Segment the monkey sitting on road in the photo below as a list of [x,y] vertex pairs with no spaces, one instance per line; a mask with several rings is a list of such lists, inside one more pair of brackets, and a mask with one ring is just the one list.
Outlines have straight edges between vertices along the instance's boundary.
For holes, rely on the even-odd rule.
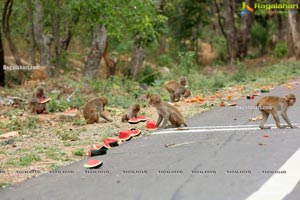
[[134,105],[124,113],[121,119],[122,122],[126,122],[127,121],[131,118],[137,118],[137,115],[140,110],[140,105],[138,104],[136,104]]
[[[155,94],[149,97],[149,104],[157,108],[158,116],[159,116],[156,125],[156,127],[160,127],[159,126],[163,119],[163,121],[162,128],[166,128],[179,127],[182,125],[187,126],[182,115],[178,109],[174,106],[162,100],[160,96]],[[171,123],[171,125],[167,126],[168,121],[172,122]]]
[[[275,121],[277,127],[281,129],[282,128],[290,127],[291,128],[296,128],[298,127],[292,125],[287,115],[287,109],[291,106],[293,106],[296,101],[296,98],[294,94],[289,94],[284,97],[272,96],[267,96],[260,98],[256,105],[256,107],[258,107],[261,112],[263,117],[262,121],[259,126],[262,129],[268,129],[272,128],[268,126],[264,126],[268,118],[268,117],[270,113],[273,117]],[[287,124],[288,125],[280,125],[280,122],[279,117],[277,111],[281,112],[280,113],[280,114]],[[251,116],[250,120],[251,119],[253,114],[253,109],[252,111]]]
[[186,98],[190,96],[191,94],[190,90],[186,88],[187,84],[187,79],[183,77],[178,81],[178,82],[174,80],[171,80],[164,83],[164,88],[169,92],[170,96],[171,103],[172,102],[176,102],[180,100],[181,95]]
[[86,119],[87,124],[91,124],[99,121],[99,115],[104,119],[110,122],[112,122],[112,120],[106,117],[103,112],[104,112],[104,108],[105,106],[108,102],[106,98],[104,97],[99,97],[101,98],[97,98],[93,99],[85,104],[83,111],[84,118]]

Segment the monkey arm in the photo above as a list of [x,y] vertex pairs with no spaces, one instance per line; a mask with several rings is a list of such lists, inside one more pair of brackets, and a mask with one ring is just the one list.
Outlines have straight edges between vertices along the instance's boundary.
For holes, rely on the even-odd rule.
[[170,118],[170,113],[168,113],[162,118],[164,118],[163,121],[162,128],[166,128],[167,126],[167,124]]
[[158,128],[160,124],[162,121],[163,117],[159,114],[158,121],[157,119],[156,127]]
[[292,128],[296,128],[296,126],[294,126],[291,124],[289,119],[286,113],[281,113],[282,118],[283,118],[288,125],[288,126]]
[[103,106],[99,106],[99,110],[98,108],[99,114],[100,116],[107,121],[112,122],[113,120],[106,117],[103,112],[104,112]]

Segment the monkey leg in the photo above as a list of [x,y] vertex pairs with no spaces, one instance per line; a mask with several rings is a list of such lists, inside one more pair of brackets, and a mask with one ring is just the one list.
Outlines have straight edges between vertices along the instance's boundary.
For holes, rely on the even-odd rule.
[[275,121],[277,128],[282,129],[282,128],[286,128],[286,126],[281,126],[280,124],[280,120],[278,115],[276,111],[277,110],[272,109],[271,113]]
[[288,127],[293,128],[298,128],[298,127],[291,124],[289,119],[286,114],[287,113],[282,112],[284,113],[281,113],[282,118],[283,118],[288,125],[283,125],[284,128]]
[[263,110],[261,110],[263,117],[262,121],[259,126],[261,129],[269,129],[272,127],[268,126],[264,126],[264,125],[266,122],[268,118],[269,114],[269,113]]
[[184,124],[184,122],[182,122],[181,118],[175,113],[172,113],[170,116],[170,121],[172,125],[172,128],[176,127],[180,127],[183,123]]
[[157,129],[158,128],[162,121],[163,117],[160,115],[159,115],[156,125]]
[[167,124],[170,119],[170,114],[166,114],[163,118],[163,121],[162,128],[166,128],[167,126]]
[[175,102],[175,94],[174,93],[170,93],[170,99],[172,103]]

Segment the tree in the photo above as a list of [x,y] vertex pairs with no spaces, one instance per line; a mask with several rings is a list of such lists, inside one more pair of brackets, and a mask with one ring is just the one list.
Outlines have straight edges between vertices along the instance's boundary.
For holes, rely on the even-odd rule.
[[[296,59],[300,59],[300,14],[298,10],[296,9],[291,9],[289,12],[289,16],[288,16],[291,33],[291,39],[293,46],[292,44],[293,50],[292,48],[293,54],[296,58]],[[299,2],[296,0],[291,0],[290,3],[294,4]]]
[[[10,31],[9,20],[12,12],[13,0],[6,0],[3,12],[2,21],[2,25],[3,31],[8,41],[9,47],[18,66],[22,66],[22,64],[16,47],[12,39]],[[22,70],[19,70],[19,73],[20,83],[23,83],[24,81],[24,74]]]
[[5,79],[4,64],[4,51],[2,43],[1,30],[0,31],[0,86],[4,87],[5,85]]
[[[150,0],[143,1],[137,0],[118,0],[112,1],[100,0],[80,1],[73,1],[73,7],[80,11],[84,22],[92,27],[93,31],[90,52],[89,50],[88,60],[85,66],[84,76],[88,78],[94,78],[98,77],[98,71],[100,60],[103,56],[105,50],[105,46],[108,37],[111,40],[119,40],[126,35],[131,35],[134,39],[135,45],[140,52],[142,52],[143,47],[156,40],[159,33],[156,28],[159,23],[163,18],[157,14],[155,4]],[[132,65],[132,69],[139,69],[131,71],[136,71],[135,80],[142,65],[140,61],[136,67]],[[144,60],[143,56],[138,59],[140,60]],[[143,53],[138,53],[135,55],[143,55]],[[136,59],[136,56],[132,57]]]
[[50,35],[45,33],[44,28],[44,23],[43,25],[44,19],[44,12],[43,3],[39,0],[33,0],[34,8],[33,23],[34,27],[34,31],[35,41],[39,50],[40,58],[39,60],[41,65],[49,67],[48,68],[48,72],[50,75],[50,71],[51,61],[50,63],[51,55],[51,47],[52,39]]
[[92,43],[88,57],[88,60],[85,66],[84,76],[88,78],[90,78],[94,79],[98,77],[98,67],[100,63],[102,56],[104,52],[105,46],[107,39],[107,33],[106,28],[102,25],[97,24],[93,29],[93,32]]
[[[218,0],[214,0],[214,4],[216,8],[218,15],[218,21],[222,32],[227,42],[227,47],[230,61],[232,62],[238,59],[243,59],[247,55],[250,38],[250,31],[253,23],[254,17],[252,13],[247,14],[242,16],[240,15],[240,11],[238,8],[239,22],[239,26],[240,27],[236,28],[236,24],[235,15],[237,11],[236,7],[240,8],[241,4],[237,5],[234,0],[224,0],[224,6],[223,17],[221,14],[221,7],[217,1]],[[254,6],[254,0],[245,0],[246,4],[252,7]]]

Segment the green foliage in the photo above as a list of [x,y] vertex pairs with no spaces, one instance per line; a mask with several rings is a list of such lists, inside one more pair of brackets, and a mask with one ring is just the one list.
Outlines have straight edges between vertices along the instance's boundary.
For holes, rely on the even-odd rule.
[[254,22],[252,26],[251,33],[251,41],[253,46],[257,46],[260,47],[260,53],[263,54],[266,50],[266,46],[269,40],[269,29],[268,24],[265,26],[257,22]]
[[242,64],[238,64],[238,71],[232,76],[232,80],[238,82],[245,82],[247,79],[247,72],[244,65]]
[[182,75],[185,76],[186,76],[192,72],[193,69],[194,71],[196,66],[194,62],[195,58],[195,53],[191,51],[187,51],[189,52],[179,52],[178,55],[180,60],[179,63],[179,69]]
[[161,75],[159,71],[158,72],[157,68],[154,68],[148,65],[146,65],[143,69],[140,75],[139,76],[138,82],[147,84],[148,85],[154,85],[152,84],[156,81],[154,80],[160,79]]
[[277,43],[275,48],[274,51],[274,56],[278,58],[282,58],[287,56],[288,54],[288,47],[286,43]]
[[85,152],[83,148],[82,148],[72,151],[72,154],[76,156],[82,156],[86,153]]
[[51,97],[52,100],[48,103],[49,112],[62,112],[66,110],[68,107],[69,109],[69,105],[67,101],[63,99],[58,99],[56,94],[56,96],[55,97]]
[[30,166],[32,162],[39,161],[41,160],[40,156],[37,153],[33,152],[29,154],[21,157],[20,156],[19,163],[17,163],[17,165],[22,166]]
[[80,139],[79,136],[80,132],[77,130],[69,129],[71,130],[56,130],[55,135],[59,137],[60,139],[64,141],[68,140],[72,141],[76,141]]
[[16,130],[26,131],[35,129],[39,127],[38,124],[38,118],[36,117],[28,117],[24,120],[20,119],[19,117],[13,116],[9,122],[5,127],[10,129],[12,131],[18,131]]

